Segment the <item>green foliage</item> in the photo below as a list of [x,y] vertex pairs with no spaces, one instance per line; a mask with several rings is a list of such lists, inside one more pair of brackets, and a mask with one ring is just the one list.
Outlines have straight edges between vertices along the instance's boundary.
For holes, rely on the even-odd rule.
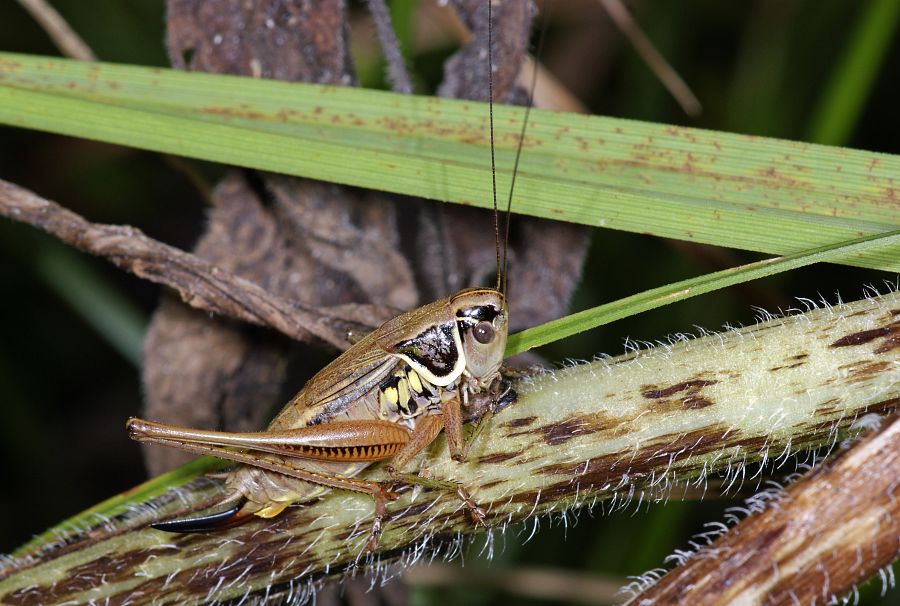
[[[405,95],[363,89],[307,85],[197,73],[49,59],[0,53],[0,123],[37,129],[252,168],[476,206],[490,207],[490,172],[485,104]],[[776,254],[789,254],[899,227],[900,217],[887,202],[894,191],[893,175],[900,173],[900,157],[617,119],[535,110],[528,128],[516,188],[515,213]],[[499,191],[507,191],[523,116],[522,108],[497,107],[495,112]],[[897,251],[883,250],[844,262],[893,271],[900,270]]]
[[[702,130],[701,137],[730,142],[730,174],[711,146],[690,171],[684,170],[693,143],[666,133],[668,126],[537,115],[528,137],[545,145],[526,148],[516,211],[555,215],[622,230],[598,230],[574,308],[582,309],[760,258],[731,248],[784,255],[896,228],[897,156],[794,144],[790,161],[779,143]],[[900,131],[896,115],[898,53],[895,2],[824,3],[805,1],[746,3],[698,2],[672,8],[643,3],[636,18],[702,100],[707,113],[689,126],[754,135],[825,142],[896,154]],[[0,516],[28,521],[3,526],[0,550],[11,550],[34,531],[140,481],[138,448],[127,441],[121,422],[139,409],[140,394],[132,367],[59,298],[38,269],[40,238],[21,225],[0,224],[0,276],[6,291],[0,312],[0,387],[5,411],[0,452],[13,497],[0,503]],[[7,127],[0,129],[0,174],[97,220],[135,224],[161,239],[188,247],[200,227],[204,198],[153,154]],[[752,306],[788,308],[796,297],[857,299],[862,286],[894,275],[821,264],[626,319],[545,350],[551,359],[620,351],[623,338],[652,339],[696,325],[752,322]],[[676,124],[686,121],[645,68],[592,7],[555,23],[546,54],[549,66],[598,114]],[[512,564],[560,565],[636,575],[651,565],[641,555],[668,553],[728,507],[715,502],[688,508],[669,537],[642,516],[583,517],[567,534],[553,528],[518,550],[521,538],[511,534],[506,543],[516,546]],[[57,0],[54,4],[105,61],[165,66],[162,1],[87,2]],[[465,183],[448,185],[445,173],[429,164],[433,190],[419,193],[482,205],[488,201],[484,140],[462,154],[457,173]],[[172,144],[235,147],[249,126],[237,116],[201,124],[182,112]],[[35,54],[55,53],[44,35],[13,2],[0,7],[2,50]],[[33,80],[31,89],[3,90],[26,101],[24,107],[75,113],[50,118],[72,122],[95,114],[98,102],[44,90]],[[111,108],[116,119],[103,126],[110,139],[129,146],[138,126],[158,127],[160,109]],[[387,128],[360,139],[368,155],[353,178],[363,185],[385,141],[399,159],[418,152],[412,140],[384,136]],[[90,260],[100,275],[148,315],[158,293]],[[408,32],[400,34],[420,73],[436,74],[448,49],[416,49]],[[480,106],[442,105],[440,117],[484,133]],[[302,165],[296,139],[254,125],[268,143],[283,145],[293,168]],[[587,133],[607,137],[610,156],[580,156],[577,138]],[[452,139],[439,144],[432,132],[420,134],[441,156],[451,156],[460,150]],[[643,233],[717,244],[727,248],[689,247]],[[499,111],[501,132],[512,132],[518,110]],[[868,589],[869,604],[896,602],[897,592],[879,598],[876,584]],[[502,174],[509,165],[510,139],[499,137]],[[883,255],[865,266],[896,269],[896,258]],[[550,125],[586,127],[555,140]],[[430,604],[449,604],[446,592],[422,592]],[[546,168],[551,143],[566,161]],[[247,151],[267,162],[275,155],[253,147]],[[590,557],[598,552],[631,554],[626,558]],[[362,92],[352,99],[391,99]],[[746,188],[721,177],[741,175]],[[656,155],[639,158],[641,144]],[[324,129],[340,144],[338,128]],[[418,186],[398,178],[396,188]]]

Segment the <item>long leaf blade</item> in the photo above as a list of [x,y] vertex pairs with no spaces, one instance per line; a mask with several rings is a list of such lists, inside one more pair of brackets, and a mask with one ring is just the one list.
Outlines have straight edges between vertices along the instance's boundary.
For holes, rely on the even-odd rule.
[[829,262],[835,259],[862,255],[878,248],[894,255],[900,255],[900,229],[890,232],[825,246],[783,257],[768,259],[669,284],[570,315],[520,332],[509,336],[506,355],[511,356],[623,318],[740,283],[821,262]]
[[[0,122],[254,168],[484,207],[490,204],[486,107],[479,103],[399,95],[378,91],[305,85],[150,68],[79,62],[0,53]],[[529,124],[517,187],[516,212],[566,221],[783,255],[887,231],[899,227],[900,157],[891,155],[608,118],[535,111]],[[496,138],[500,189],[507,189],[522,116],[521,108],[498,107]],[[900,272],[900,256],[881,248],[861,257],[838,258],[834,261]]]

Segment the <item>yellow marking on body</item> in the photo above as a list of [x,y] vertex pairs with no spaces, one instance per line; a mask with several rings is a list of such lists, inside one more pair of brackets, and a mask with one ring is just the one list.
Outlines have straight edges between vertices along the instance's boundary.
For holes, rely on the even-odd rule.
[[422,383],[418,374],[414,370],[410,369],[407,374],[407,379],[409,384],[416,393],[422,393],[423,389]]
[[387,419],[389,416],[389,403],[386,396],[382,390],[379,395],[379,416],[383,419]]
[[255,513],[255,515],[264,518],[273,518],[279,514],[290,505],[290,502],[282,502],[280,503],[270,503]]
[[399,399],[399,395],[397,387],[389,387],[384,390],[384,393],[390,403],[396,405]]
[[409,386],[407,379],[403,378],[398,382],[398,386],[400,405],[403,409],[407,409],[409,400],[410,399]]

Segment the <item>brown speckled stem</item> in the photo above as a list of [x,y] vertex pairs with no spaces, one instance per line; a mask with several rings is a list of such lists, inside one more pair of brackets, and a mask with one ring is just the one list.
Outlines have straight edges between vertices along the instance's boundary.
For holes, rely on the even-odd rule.
[[[900,398],[900,295],[889,294],[693,340],[673,339],[674,344],[566,369],[517,384],[521,400],[495,416],[463,465],[451,461],[443,440],[413,466],[423,466],[434,479],[461,483],[485,512],[489,538],[515,523],[578,506],[614,511],[643,498],[681,497],[686,486],[703,487],[709,474],[722,472],[737,485],[746,480],[745,464],[758,461],[781,467],[792,452],[827,445],[874,425],[880,416],[894,412]],[[292,508],[274,520],[259,520],[217,534],[179,535],[147,529],[147,522],[210,497],[222,488],[208,481],[182,488],[177,499],[171,494],[85,530],[70,531],[58,542],[38,547],[0,564],[0,604],[21,604],[98,601],[122,604],[236,602],[243,598],[294,597],[323,578],[390,561],[416,562],[430,545],[476,531],[457,496],[439,491],[406,491],[389,508],[377,555],[364,554],[374,507],[370,498],[334,490],[318,501]],[[786,498],[780,514],[790,521],[795,561],[807,560],[809,567],[800,571],[774,566],[757,572],[762,601],[784,595],[785,585],[839,595],[883,564],[885,557],[861,557],[852,575],[821,574],[847,561],[830,559],[830,536],[802,523],[810,504]],[[853,450],[828,470],[813,473],[800,494],[833,495],[834,472],[868,457]],[[856,486],[848,515],[871,520],[885,487],[869,480]],[[762,535],[744,531],[730,548],[729,562],[756,558]],[[841,550],[874,553],[878,537],[870,532],[841,533]],[[891,441],[882,471],[896,480],[896,441]],[[376,465],[359,477],[384,478],[384,470]],[[714,604],[720,590],[708,587],[703,595]],[[882,528],[897,522],[889,511]]]

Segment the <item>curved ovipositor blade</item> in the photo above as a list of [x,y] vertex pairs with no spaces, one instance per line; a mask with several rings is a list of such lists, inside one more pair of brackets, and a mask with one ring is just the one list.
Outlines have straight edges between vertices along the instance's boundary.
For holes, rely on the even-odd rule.
[[247,499],[241,499],[232,507],[224,511],[191,518],[177,519],[153,523],[149,526],[157,530],[178,533],[191,533],[217,531],[239,526],[251,519],[254,515],[248,512],[240,513]]

